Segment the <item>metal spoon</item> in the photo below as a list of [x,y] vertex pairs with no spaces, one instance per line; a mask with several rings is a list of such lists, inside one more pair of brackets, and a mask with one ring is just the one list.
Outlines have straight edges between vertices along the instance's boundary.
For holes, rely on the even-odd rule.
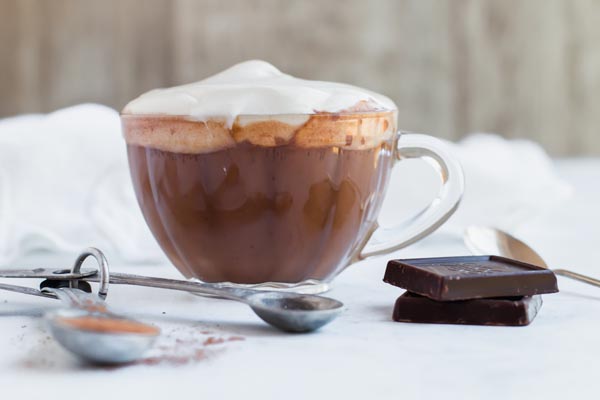
[[[538,253],[526,244],[513,236],[501,230],[495,228],[482,226],[471,226],[466,229],[464,236],[464,243],[471,252],[478,255],[491,254],[503,256],[529,263],[540,267],[548,269],[547,265]],[[551,269],[555,274],[566,277],[595,286],[600,287],[600,280],[567,270],[563,269]]]
[[[100,250],[93,248],[88,248],[79,255],[72,269],[68,270],[41,268],[0,270],[0,277],[13,278],[45,278],[47,282],[64,281],[75,287],[83,281],[99,282],[98,296],[102,298],[106,297],[109,284],[125,284],[184,291],[207,296],[227,299],[246,303],[263,320],[276,328],[289,332],[310,332],[316,330],[330,322],[342,312],[344,305],[339,301],[329,298],[315,295],[237,288],[216,284],[125,274],[113,273],[109,271],[108,263],[104,255]],[[89,256],[94,257],[98,264],[99,270],[95,271],[82,267],[83,261]],[[33,289],[19,287],[22,293],[30,294]],[[0,285],[0,289],[12,290],[9,285]]]
[[131,362],[140,359],[145,352],[151,347],[160,332],[158,328],[115,314],[107,309],[106,304],[96,296],[82,290],[67,287],[57,288],[46,287],[41,291],[31,288],[1,283],[0,289],[32,295],[57,299],[61,300],[66,307],[44,314],[44,317],[52,335],[59,344],[74,355],[85,361],[98,364],[115,364]]
[[86,361],[101,364],[110,364],[127,363],[140,359],[143,355],[152,345],[160,333],[158,328],[110,312],[98,297],[78,289],[66,288],[46,288],[42,291],[52,292],[68,307],[53,311],[44,315],[53,337],[66,349]]
[[[342,311],[344,306],[342,302],[323,296],[304,294],[225,287],[217,284],[211,284],[189,281],[116,273],[111,273],[109,282],[113,284],[124,284],[150,287],[182,291],[237,301],[247,304],[260,318],[269,324],[283,331],[301,333],[314,331],[335,319]],[[99,274],[82,277],[81,280],[91,282],[99,282]]]

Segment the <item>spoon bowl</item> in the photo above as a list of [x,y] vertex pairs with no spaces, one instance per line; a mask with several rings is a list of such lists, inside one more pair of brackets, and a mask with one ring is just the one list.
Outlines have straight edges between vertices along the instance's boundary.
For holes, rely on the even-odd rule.
[[480,255],[491,254],[503,256],[511,258],[547,269],[548,267],[542,257],[529,246],[522,241],[513,236],[508,233],[495,228],[484,226],[474,226],[467,227],[465,233],[464,242],[467,247],[473,254]]
[[150,348],[160,333],[158,328],[121,316],[110,311],[103,300],[96,296],[79,289],[67,287],[51,288],[46,286],[41,292],[53,294],[67,306],[49,313],[45,317],[52,335],[64,348],[85,361],[97,364],[118,364],[130,362],[140,359],[145,351]]
[[266,322],[284,331],[291,332],[301,333],[314,331],[325,325],[337,317],[343,311],[343,303],[333,299],[321,296],[306,295],[275,292],[259,292],[245,297],[246,302],[258,316]]
[[[541,268],[550,269],[542,257],[527,244],[506,232],[495,228],[483,226],[469,226],[465,231],[464,238],[464,242],[467,247],[473,254],[478,255],[492,254],[514,259],[541,267]],[[565,269],[551,269],[555,274],[566,277],[598,287],[600,287],[600,280]]]
[[[159,330],[147,325],[129,320],[120,320],[112,316],[99,316],[91,317],[87,311],[75,309],[61,309],[46,315],[46,321],[52,335],[63,347],[85,361],[96,364],[118,364],[132,362],[140,359],[143,355],[153,344],[159,334]],[[102,326],[108,327],[116,322],[124,321],[132,327],[138,325],[140,329],[117,332],[102,328]],[[83,327],[73,323],[73,321],[87,320],[89,327]]]

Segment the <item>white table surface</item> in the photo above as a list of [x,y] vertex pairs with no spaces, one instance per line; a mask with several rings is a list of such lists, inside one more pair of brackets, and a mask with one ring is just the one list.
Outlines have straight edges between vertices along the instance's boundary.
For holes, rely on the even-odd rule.
[[[233,398],[336,398],[395,399],[436,398],[479,399],[598,398],[597,382],[600,375],[600,290],[559,277],[560,294],[543,296],[544,304],[534,323],[527,327],[486,327],[395,323],[390,319],[394,301],[403,291],[381,282],[386,260],[379,258],[354,265],[337,278],[329,295],[344,301],[348,310],[336,321],[315,334],[291,335],[277,332],[259,321],[248,308],[240,304],[151,289],[112,286],[108,302],[116,309],[124,309],[161,327],[165,337],[159,344],[164,348],[177,348],[179,352],[202,350],[205,357],[185,363],[167,361],[153,365],[144,364],[112,369],[83,367],[51,340],[38,314],[59,304],[50,300],[0,292],[0,399],[20,398],[130,398],[134,399]],[[576,188],[574,197],[558,209],[519,231],[519,235],[534,246],[552,266],[571,268],[586,274],[600,276],[600,160],[566,160],[557,162],[558,172]],[[393,255],[400,257],[453,255],[468,254],[460,239],[440,231],[419,243]],[[178,274],[170,267],[136,267],[114,264],[112,270],[174,277]],[[226,338],[243,335],[244,340],[205,346],[201,344],[209,337]]]

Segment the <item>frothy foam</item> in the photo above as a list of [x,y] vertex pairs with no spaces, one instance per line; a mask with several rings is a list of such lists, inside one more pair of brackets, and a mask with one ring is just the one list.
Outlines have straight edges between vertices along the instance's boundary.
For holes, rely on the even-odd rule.
[[310,114],[322,112],[335,113],[352,110],[357,106],[372,111],[396,110],[396,106],[389,98],[362,88],[340,83],[304,80],[285,74],[272,65],[263,61],[254,60],[237,64],[222,72],[198,82],[170,88],[152,90],[131,101],[123,110],[123,114],[159,114],[187,116],[200,120],[223,118],[231,126],[238,115],[257,115]]
[[123,126],[126,143],[168,151],[191,154],[215,151],[244,142],[269,147],[290,144],[306,147],[335,146],[348,149],[358,149],[371,148],[392,137],[396,131],[396,107],[390,99],[374,92],[348,85],[338,83],[303,80],[282,73],[272,65],[262,61],[248,61],[234,66],[214,76],[192,84],[165,89],[155,89],[130,102],[123,111]]

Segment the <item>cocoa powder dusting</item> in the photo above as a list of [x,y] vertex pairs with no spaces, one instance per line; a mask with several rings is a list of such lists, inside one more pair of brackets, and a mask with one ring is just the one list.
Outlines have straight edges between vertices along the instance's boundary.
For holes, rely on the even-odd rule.
[[87,300],[83,302],[83,308],[88,311],[91,312],[97,312],[104,313],[108,312],[107,307],[101,304],[96,304],[91,301]]
[[220,344],[225,342],[225,340],[224,338],[220,338],[212,337],[212,336],[208,338],[203,342],[203,345],[207,346],[209,345]]
[[159,329],[148,325],[132,321],[114,318],[102,318],[86,316],[84,317],[62,317],[58,319],[61,323],[77,329],[106,333],[130,333],[154,335],[159,333]]
[[236,335],[232,336],[222,336],[217,333],[207,330],[190,330],[187,328],[179,327],[168,331],[163,330],[163,334],[159,337],[159,341],[152,351],[150,355],[144,359],[134,363],[134,365],[165,365],[182,366],[207,360],[225,349],[226,342],[244,341],[245,337]]

